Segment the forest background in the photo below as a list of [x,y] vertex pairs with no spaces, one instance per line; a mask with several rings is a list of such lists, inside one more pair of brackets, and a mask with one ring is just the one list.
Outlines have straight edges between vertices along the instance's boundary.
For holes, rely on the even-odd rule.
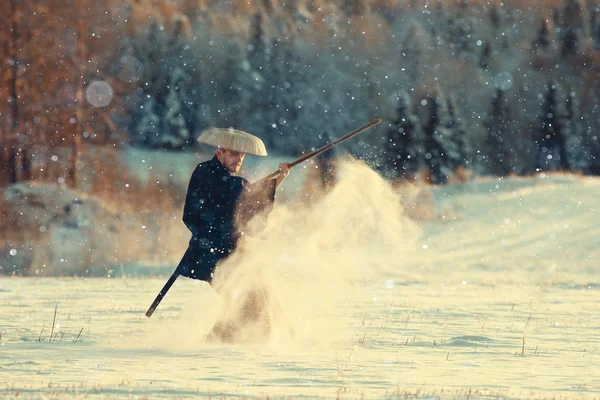
[[[378,117],[384,123],[343,146],[344,152],[364,161],[392,182],[456,183],[478,176],[528,175],[553,170],[596,175],[600,173],[599,104],[600,7],[592,0],[529,1],[353,0],[170,1],[162,0],[110,1],[4,0],[8,10],[0,15],[0,184],[3,194],[0,203],[0,269],[5,273],[35,274],[106,273],[115,263],[136,260],[136,254],[158,253],[157,262],[172,263],[182,246],[156,246],[161,237],[178,242],[185,234],[170,232],[174,215],[179,215],[187,182],[157,167],[142,180],[130,166],[158,155],[183,159],[200,150],[194,139],[209,126],[232,126],[261,136],[272,154],[293,158]],[[129,232],[141,225],[146,233],[132,241]]]

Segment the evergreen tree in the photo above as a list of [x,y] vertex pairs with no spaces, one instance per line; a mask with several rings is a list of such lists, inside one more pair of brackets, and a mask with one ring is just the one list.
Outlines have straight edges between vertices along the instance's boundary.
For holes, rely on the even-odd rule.
[[589,160],[587,170],[586,172],[597,175],[600,175],[600,135],[595,131],[587,130],[586,141],[588,144],[586,147],[590,149],[589,152]]
[[552,32],[553,30],[551,22],[546,18],[542,18],[540,22],[540,27],[536,39],[532,43],[532,51],[543,50],[548,50],[552,43]]
[[574,55],[578,52],[578,48],[580,40],[579,35],[575,29],[570,28],[566,28],[562,33],[561,40],[561,56],[566,57]]
[[487,71],[489,69],[491,65],[490,65],[492,57],[492,50],[491,43],[487,41],[486,41],[483,47],[479,63],[480,68]]
[[295,138],[290,135],[294,132],[286,130],[289,120],[286,115],[291,111],[287,102],[291,97],[291,93],[289,93],[290,85],[287,72],[289,67],[288,52],[285,47],[285,43],[281,41],[274,41],[271,53],[271,60],[269,67],[268,79],[265,86],[265,109],[263,113],[263,117],[265,124],[264,129],[265,133],[264,136],[268,143],[270,142],[271,148],[275,148],[283,143],[278,143],[280,138],[285,137],[285,142],[289,145],[296,142]]
[[385,160],[383,166],[388,177],[394,179],[412,179],[420,166],[419,153],[420,124],[417,116],[413,114],[409,95],[403,91],[399,93],[396,111],[395,118],[387,132],[387,140],[384,148]]
[[449,143],[450,134],[447,127],[448,122],[448,114],[441,90],[437,89],[435,95],[430,97],[431,103],[426,123],[424,127],[424,140],[425,162],[430,172],[430,178],[432,183],[441,184],[445,184],[451,172],[449,165],[446,149]]
[[423,39],[428,35],[420,25],[413,21],[408,29],[406,37],[401,45],[401,53],[400,65],[406,69],[409,81],[414,87],[419,85],[422,72],[421,70],[422,56],[428,43]]
[[251,26],[248,53],[248,57],[251,67],[260,74],[263,75],[269,62],[269,47],[264,28],[264,20],[263,15],[260,11],[255,13]]
[[497,88],[484,123],[487,135],[487,156],[489,172],[494,175],[501,176],[506,176],[511,172],[510,157],[508,149],[507,138],[509,135],[509,109],[504,90]]
[[265,121],[264,114],[269,106],[270,53],[270,46],[265,36],[263,14],[257,11],[252,22],[248,50],[248,60],[251,68],[249,72],[246,76],[247,81],[244,86],[248,92],[249,99],[249,103],[247,107],[247,120],[243,121],[241,127],[253,133],[263,137],[267,134],[269,121]]
[[595,49],[600,49],[600,20],[599,16],[600,14],[600,10],[598,7],[594,7],[591,12],[591,18],[590,16],[591,21],[590,23],[591,35],[593,43]]
[[450,46],[454,49],[453,53],[454,55],[464,57],[468,59],[471,58],[474,52],[474,42],[475,24],[471,17],[467,15],[466,11],[464,11],[455,16],[450,17],[448,23],[448,27]]
[[185,85],[186,83],[186,74],[178,67],[174,68],[170,79],[170,83],[165,101],[165,119],[164,123],[166,131],[161,140],[163,146],[172,149],[181,149],[187,146],[191,141],[191,136],[187,127],[183,113],[185,109],[183,105],[186,101]]
[[156,146],[160,141],[160,137],[163,131],[161,120],[157,113],[158,112],[155,100],[152,96],[144,94],[142,103],[136,110],[133,127],[134,135],[134,143],[150,146]]
[[228,127],[240,128],[247,117],[252,100],[251,95],[256,93],[248,88],[254,89],[256,84],[252,80],[252,76],[253,72],[246,57],[246,52],[236,42],[228,43],[225,55],[225,60],[222,71],[222,75],[219,75],[219,86],[222,88],[220,92],[222,102],[218,108],[225,110],[225,122]]
[[589,19],[586,8],[581,0],[564,0],[562,12],[562,26],[563,30],[573,30],[580,37],[588,37],[589,35],[587,25]]
[[497,3],[493,3],[490,7],[488,14],[493,30],[495,34],[499,31],[501,26],[502,26],[503,14],[503,10],[501,10],[499,5]]
[[448,118],[446,127],[448,128],[448,140],[445,149],[448,160],[448,168],[453,171],[460,167],[466,167],[469,163],[467,159],[467,130],[463,120],[460,116],[458,107],[453,96],[449,94],[447,102]]
[[562,10],[561,27],[561,52],[562,56],[567,56],[576,54],[580,43],[582,39],[588,36],[587,25],[588,18],[587,17],[585,8],[581,0],[565,0]]
[[565,107],[562,91],[559,85],[551,81],[547,84],[542,106],[542,112],[540,118],[540,128],[536,142],[537,150],[537,168],[545,170],[566,169],[568,168],[565,143],[565,139],[568,128],[566,117],[567,113]]
[[585,145],[585,132],[581,123],[581,120],[578,100],[574,91],[570,91],[566,97],[566,111],[565,120],[567,129],[565,131],[565,147],[566,165],[572,170],[585,171],[588,167],[590,156],[590,148]]

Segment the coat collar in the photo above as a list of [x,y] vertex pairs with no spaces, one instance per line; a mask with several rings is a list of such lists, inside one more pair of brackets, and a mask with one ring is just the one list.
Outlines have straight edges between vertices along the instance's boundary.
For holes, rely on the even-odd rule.
[[232,175],[221,163],[218,159],[216,155],[210,160],[210,163],[213,171],[218,172],[218,173],[223,175],[232,176]]

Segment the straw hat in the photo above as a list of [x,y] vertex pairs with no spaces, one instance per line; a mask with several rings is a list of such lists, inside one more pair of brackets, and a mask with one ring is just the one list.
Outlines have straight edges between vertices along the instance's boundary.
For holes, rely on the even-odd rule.
[[264,144],[261,139],[249,133],[231,128],[209,128],[203,132],[197,140],[198,142],[221,148],[253,155],[262,156],[267,156],[267,152]]

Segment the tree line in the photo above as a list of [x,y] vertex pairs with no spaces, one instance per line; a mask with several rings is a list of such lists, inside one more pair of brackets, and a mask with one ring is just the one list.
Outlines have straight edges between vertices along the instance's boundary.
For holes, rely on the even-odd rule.
[[[538,11],[493,4],[474,5],[462,0],[453,5],[438,1],[425,6],[416,0],[407,6],[392,2],[345,1],[339,4],[326,2],[261,2],[258,7],[236,2],[228,9],[194,8],[190,4],[169,20],[152,17],[131,30],[140,2],[117,4],[108,12],[84,1],[65,11],[53,1],[9,0],[10,10],[1,16],[0,44],[4,50],[0,99],[1,183],[32,179],[59,179],[77,185],[78,157],[84,145],[136,146],[175,151],[194,149],[197,135],[208,126],[233,126],[261,136],[272,152],[296,156],[375,118],[383,118],[385,125],[346,145],[346,150],[370,163],[391,179],[412,179],[419,170],[428,169],[431,182],[444,183],[459,169],[502,176],[558,169],[600,174],[598,87],[600,24],[596,4],[565,0],[559,7]],[[52,168],[58,156],[66,168]],[[218,24],[229,20],[229,31]]]

